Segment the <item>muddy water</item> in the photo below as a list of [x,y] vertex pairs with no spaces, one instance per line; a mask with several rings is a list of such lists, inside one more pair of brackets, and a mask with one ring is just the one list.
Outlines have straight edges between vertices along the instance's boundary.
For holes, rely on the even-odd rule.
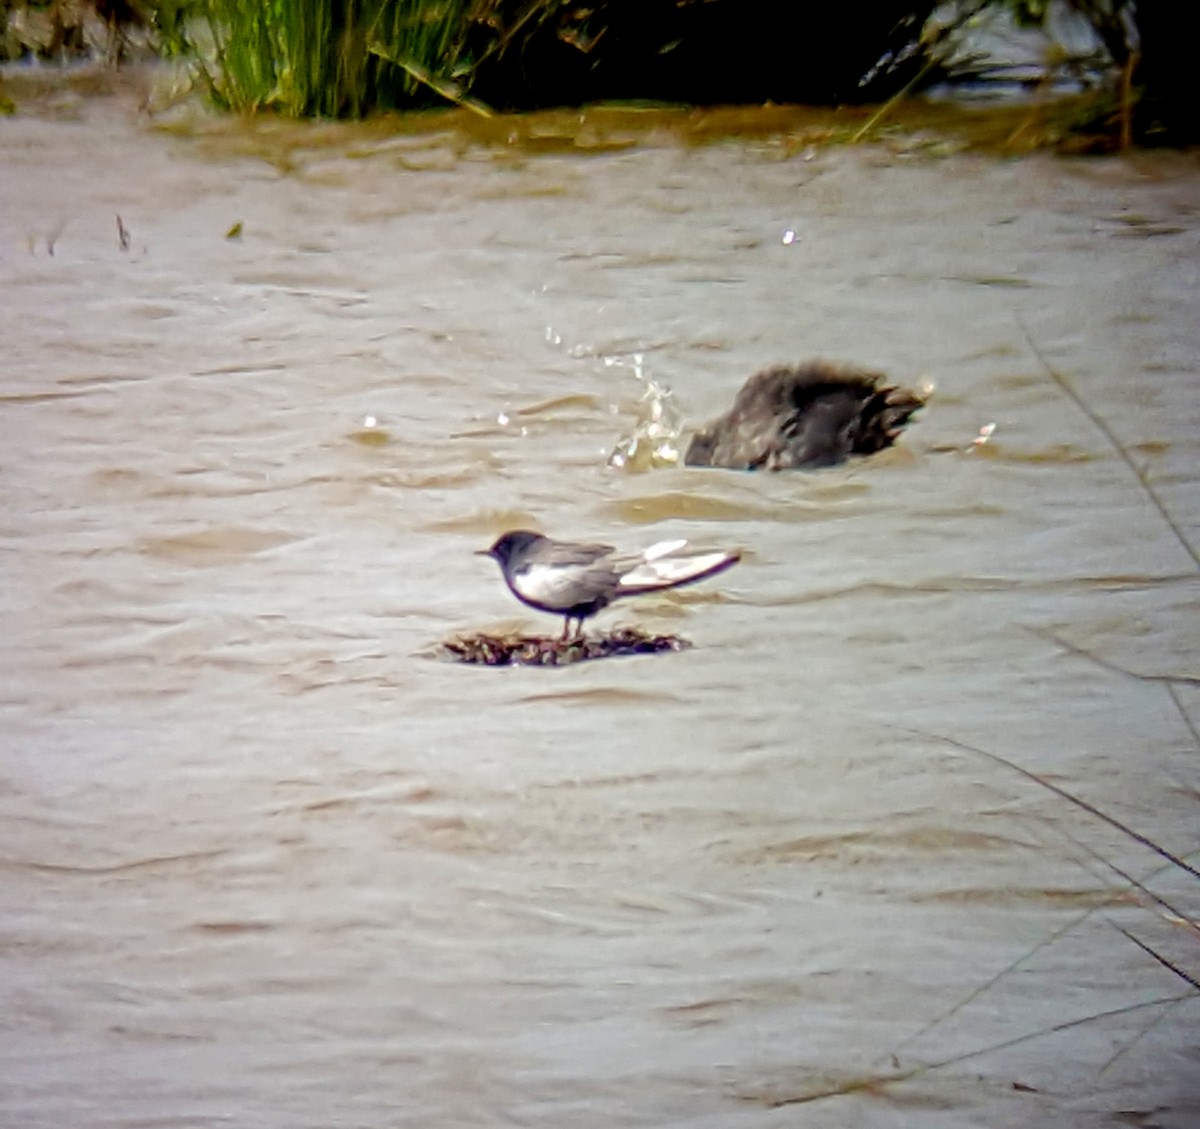
[[[1197,847],[1197,485],[1200,169],[1189,159],[930,158],[896,148],[810,150],[777,137],[688,147],[667,131],[583,132],[561,118],[521,123],[485,142],[456,131],[212,126],[161,131],[121,99],[62,104],[0,122],[2,652],[0,656],[0,1121],[6,1126],[864,1126],[1191,1125],[1200,1114],[1197,992],[1148,951],[1197,976],[1199,882],[1117,828],[1018,771],[1034,774],[1195,864]],[[935,399],[899,449],[868,464],[797,477],[607,469],[604,456],[634,421],[641,372],[669,386],[694,420],[717,414],[756,366],[822,354],[936,384]],[[513,603],[480,549],[502,528],[535,523],[549,533],[633,545],[666,536],[745,548],[745,562],[709,585],[612,609],[596,622],[681,632],[692,651],[554,670],[470,670],[427,657],[453,632],[557,625]],[[1052,378],[1050,365],[1111,428],[1177,528],[1174,532],[1116,449]]]

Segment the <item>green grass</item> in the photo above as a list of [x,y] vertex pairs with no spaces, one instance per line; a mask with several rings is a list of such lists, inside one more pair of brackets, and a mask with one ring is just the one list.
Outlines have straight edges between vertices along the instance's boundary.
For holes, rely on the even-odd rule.
[[482,58],[507,48],[519,28],[540,24],[562,0],[534,0],[519,7],[496,0],[267,0],[263,4],[240,0],[198,0],[207,43],[195,43],[204,80],[217,103],[239,113],[268,109],[293,117],[359,117],[370,110],[454,103],[484,110],[467,95],[475,68]]

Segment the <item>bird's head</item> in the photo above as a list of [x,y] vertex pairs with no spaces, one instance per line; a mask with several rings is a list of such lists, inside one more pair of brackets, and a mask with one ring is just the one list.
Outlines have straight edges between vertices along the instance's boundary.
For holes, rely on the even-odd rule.
[[544,539],[540,534],[525,530],[518,530],[504,533],[496,540],[489,549],[477,551],[477,555],[482,555],[490,557],[498,562],[502,567],[506,565],[514,555],[518,555]]

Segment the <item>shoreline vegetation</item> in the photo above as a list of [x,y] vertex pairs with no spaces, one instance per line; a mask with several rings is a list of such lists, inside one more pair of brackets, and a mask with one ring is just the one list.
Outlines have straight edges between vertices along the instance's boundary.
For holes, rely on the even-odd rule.
[[[485,121],[497,115],[600,105],[671,112],[683,106],[736,125],[736,107],[839,107],[850,126],[830,128],[829,142],[877,139],[912,115],[908,97],[935,88],[967,102],[991,104],[973,120],[990,123],[973,143],[1011,148],[1061,147],[1073,151],[1105,151],[1140,144],[1184,144],[1200,139],[1189,88],[1190,59],[1177,8],[1164,0],[1052,0],[962,0],[949,8],[932,0],[882,0],[857,6],[812,1],[782,8],[762,0],[602,0],[587,6],[563,0],[231,0],[0,0],[0,112],[14,112],[22,75],[17,60],[101,60],[114,70],[130,60],[166,56],[186,66],[192,86],[220,111],[298,119],[357,120],[392,111],[409,113],[454,108]],[[1029,27],[1043,30],[1041,54],[1012,63],[977,46]],[[1005,112],[986,96],[997,89],[1007,95]],[[1002,117],[999,139],[990,124]]]

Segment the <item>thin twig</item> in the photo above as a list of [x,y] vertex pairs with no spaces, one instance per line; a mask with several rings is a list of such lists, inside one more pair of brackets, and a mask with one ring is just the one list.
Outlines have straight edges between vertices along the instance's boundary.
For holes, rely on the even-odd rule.
[[1089,406],[1061,373],[1051,366],[1043,353],[1034,341],[1023,321],[1017,313],[1013,315],[1035,357],[1064,394],[1083,412],[1113,447],[1134,475],[1146,494],[1196,566],[1200,571],[1200,555],[1188,540],[1182,529],[1170,514],[1141,467],[1139,467],[1104,419]]
[[985,757],[1014,771],[1100,819],[1194,877],[1200,880],[1200,870],[1132,828],[1064,789],[998,754],[968,744],[947,736],[919,730],[904,728],[905,732],[942,742],[953,747]]
[[1091,1023],[1097,1020],[1110,1018],[1138,1011],[1144,1008],[1167,1004],[1172,1004],[1189,997],[1170,996],[1124,1006],[1056,1024],[1050,1027],[1018,1036],[1003,1042],[963,1053],[928,1065],[928,1069],[933,1070],[953,1065],[997,1051],[1003,1050],[1046,1035],[1058,1033]]
[[1130,53],[1122,69],[1120,87],[1120,147],[1123,152],[1128,150],[1132,145],[1133,137],[1133,109],[1134,101],[1132,81],[1134,73],[1140,59],[1140,53],[1135,51]]
[[[1200,937],[1200,925],[1183,911],[1147,887],[1144,882],[1136,878],[1105,857],[1061,826],[1056,826],[1054,829],[1126,882],[1133,888],[1171,915],[1172,920],[1176,920],[1185,925]],[[1095,877],[1095,872],[1076,860],[1085,871]],[[1089,915],[1095,910],[1088,910]]]
[[839,1086],[766,1100],[762,1103],[769,1108],[779,1108],[791,1105],[805,1104],[827,1098],[841,1096],[909,1080],[920,1075],[1013,1047],[1031,1040],[1073,1029],[1097,1021],[1132,1013],[1151,1007],[1174,1004],[1190,997],[1190,993],[1186,996],[1163,997],[1107,1010],[1060,1023],[1003,1041],[900,1072],[855,1080]]
[[1195,989],[1200,992],[1200,981],[1179,967],[1121,926],[1112,923],[1117,930],[1123,934],[1131,941],[1159,963]]
[[987,5],[990,0],[974,0],[973,4],[959,8],[951,22],[935,30],[927,37],[924,29],[919,42],[926,52],[927,60],[914,77],[884,103],[851,138],[851,144],[857,144],[903,99],[936,67],[945,65],[950,52],[943,52],[938,49],[954,35],[969,24]]
[[[1141,682],[1166,684],[1169,689],[1178,684],[1200,686],[1200,677],[1152,674],[1131,670],[1091,652],[1069,641],[1046,629],[1028,628],[1032,633],[1040,637],[1051,641],[1076,656],[1084,658],[1110,672],[1120,674]],[[1188,718],[1189,727],[1195,737],[1196,731]],[[1196,741],[1200,748],[1200,736]],[[1176,698],[1176,705],[1180,704]]]
[[1047,935],[1031,949],[1024,952],[1015,960],[972,990],[948,1010],[937,1016],[891,1049],[890,1055],[895,1056],[963,1009],[1039,952],[1073,930],[1096,910],[1089,909],[1073,920]]
[[1197,749],[1200,750],[1200,733],[1181,700],[1174,684],[1168,682],[1167,687],[1168,691],[1192,737]]
[[851,138],[851,144],[858,144],[892,109],[896,105],[912,91],[941,60],[935,56],[930,58],[912,79],[900,90],[885,102]]
[[369,53],[400,68],[416,81],[428,87],[443,98],[452,103],[470,111],[483,118],[491,118],[493,114],[491,109],[485,104],[462,93],[457,84],[434,75],[414,60],[394,54],[378,43],[371,43],[367,49]]
[[[530,19],[536,14],[540,15],[539,24],[543,23],[557,13],[555,4],[546,5],[542,0],[531,0],[524,12],[520,14],[510,27],[499,36],[481,55],[477,62],[481,62],[493,53],[503,54],[517,34]],[[561,4],[556,8],[562,8]]]
[[1193,998],[1189,995],[1180,998],[1157,1015],[1133,1038],[1127,1043],[1120,1047],[1096,1072],[1097,1076],[1102,1075],[1119,1059],[1135,1046],[1166,1018],[1177,1004]]

